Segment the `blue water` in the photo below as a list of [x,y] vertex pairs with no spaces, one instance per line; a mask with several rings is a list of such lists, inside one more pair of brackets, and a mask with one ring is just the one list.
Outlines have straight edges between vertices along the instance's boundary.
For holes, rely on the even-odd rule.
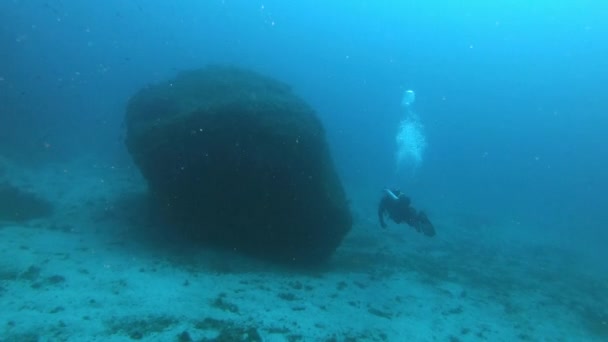
[[[128,98],[146,84],[164,81],[180,71],[216,63],[242,66],[286,82],[315,109],[324,123],[336,167],[349,193],[364,189],[381,189],[386,186],[398,187],[433,214],[472,212],[488,218],[523,223],[512,227],[518,235],[536,241],[544,239],[587,256],[586,262],[607,270],[608,176],[608,98],[608,2],[597,0],[567,1],[438,1],[318,1],[205,0],[161,1],[2,0],[0,6],[0,155],[32,165],[64,161],[88,155],[118,164],[131,163],[124,146],[123,116]],[[410,113],[400,105],[404,90],[413,89],[417,96]]]

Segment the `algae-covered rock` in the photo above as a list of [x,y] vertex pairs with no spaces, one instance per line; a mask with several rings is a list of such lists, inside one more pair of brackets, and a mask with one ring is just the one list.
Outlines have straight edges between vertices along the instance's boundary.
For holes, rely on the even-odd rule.
[[315,112],[284,84],[250,71],[235,68],[216,66],[180,73],[175,79],[142,89],[130,99],[126,115],[128,149],[148,183],[152,196],[188,237],[219,243],[225,246],[278,260],[308,263],[324,260],[329,257],[350,229],[351,218],[344,192],[333,165],[322,125]]

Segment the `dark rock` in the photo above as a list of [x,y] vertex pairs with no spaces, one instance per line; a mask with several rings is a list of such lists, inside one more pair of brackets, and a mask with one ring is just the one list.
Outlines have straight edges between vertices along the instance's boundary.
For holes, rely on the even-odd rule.
[[216,299],[212,301],[211,305],[216,308],[217,308],[226,312],[236,313],[240,312],[238,306],[234,304],[229,302],[225,297],[227,297],[223,294],[220,294]]
[[181,342],[192,342],[193,340],[190,335],[187,331],[184,331],[178,335],[178,341]]
[[159,315],[160,316],[134,317],[113,317],[112,319],[105,322],[108,330],[107,332],[112,335],[117,334],[128,335],[131,339],[138,340],[146,339],[150,335],[162,332],[170,328],[174,325],[178,323],[178,320],[172,317]]
[[23,279],[30,281],[34,281],[38,279],[42,270],[38,267],[33,265],[31,265],[27,270],[22,273],[21,272],[20,278]]
[[182,235],[191,240],[205,241],[268,258],[287,262],[314,263],[328,259],[351,228],[351,217],[343,189],[335,171],[326,141],[323,126],[313,110],[284,84],[250,71],[224,67],[210,67],[200,70],[180,73],[174,80],[142,89],[129,101],[126,117],[128,150],[148,183],[150,193],[163,214],[180,227]]
[[66,281],[65,277],[64,277],[60,275],[55,275],[48,277],[46,280],[47,283],[51,285],[56,285],[62,283]]
[[286,301],[293,301],[297,299],[297,298],[293,293],[283,292],[278,294],[278,297]]

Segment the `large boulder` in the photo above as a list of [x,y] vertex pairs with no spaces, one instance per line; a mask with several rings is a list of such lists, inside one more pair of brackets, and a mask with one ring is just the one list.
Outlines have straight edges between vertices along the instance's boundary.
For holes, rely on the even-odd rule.
[[132,97],[127,108],[126,118],[128,150],[147,181],[151,195],[176,225],[172,225],[188,238],[199,239],[265,257],[286,262],[311,263],[327,260],[350,229],[352,221],[344,191],[333,165],[322,124],[313,110],[284,84],[250,71],[228,67],[215,66],[181,73],[173,80],[144,88]]

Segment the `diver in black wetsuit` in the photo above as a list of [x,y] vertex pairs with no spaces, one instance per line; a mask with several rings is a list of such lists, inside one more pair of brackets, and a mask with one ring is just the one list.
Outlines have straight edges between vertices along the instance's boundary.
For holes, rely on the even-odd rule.
[[405,223],[415,228],[419,232],[421,232],[427,236],[432,237],[435,235],[435,231],[434,227],[426,215],[423,211],[418,211],[414,208],[410,206],[410,199],[404,194],[398,190],[393,190],[385,189],[385,194],[380,201],[378,208],[378,215],[380,223],[383,228],[387,227],[384,218],[385,212],[396,224]]

